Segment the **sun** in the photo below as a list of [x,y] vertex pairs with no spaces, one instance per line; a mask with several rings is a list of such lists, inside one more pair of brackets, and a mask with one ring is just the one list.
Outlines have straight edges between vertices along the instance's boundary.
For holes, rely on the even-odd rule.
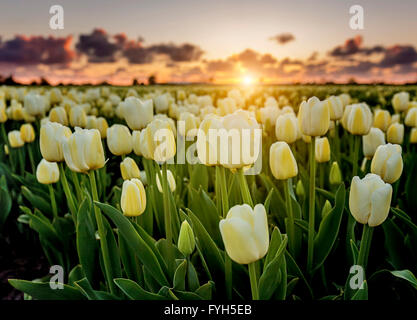
[[242,79],[242,83],[245,85],[250,85],[254,83],[254,79],[253,77],[249,75],[245,75]]

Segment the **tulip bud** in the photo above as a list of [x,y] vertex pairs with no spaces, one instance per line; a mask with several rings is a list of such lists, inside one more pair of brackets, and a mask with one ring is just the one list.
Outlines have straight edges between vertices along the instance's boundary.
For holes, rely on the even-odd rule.
[[329,105],[330,115],[330,119],[333,120],[337,120],[341,119],[343,115],[343,111],[344,107],[343,102],[341,98],[337,96],[330,96],[329,98],[323,101],[323,102],[328,104]]
[[354,135],[365,135],[369,133],[373,121],[372,117],[372,113],[369,107],[366,103],[360,103],[356,104],[348,105],[345,110],[342,120],[342,124],[344,128]]
[[[0,123],[5,123],[8,119],[8,117],[6,113],[6,109],[4,104],[0,106]],[[1,100],[0,102],[1,104]]]
[[300,129],[302,134],[310,136],[321,136],[325,135],[329,128],[330,120],[330,114],[329,105],[321,101],[316,97],[312,97],[307,101],[303,101],[300,106],[298,117]]
[[106,138],[107,137],[107,133],[108,125],[107,120],[103,117],[98,117],[97,120],[97,128],[99,131],[102,139]]
[[408,109],[409,101],[409,93],[407,92],[399,92],[394,95],[392,99],[392,103],[393,107],[396,112],[400,112],[404,111]]
[[391,123],[389,124],[398,123],[400,122],[400,115],[398,114],[393,114],[395,115],[392,115],[391,119]]
[[140,136],[140,150],[143,156],[147,159],[152,159],[158,162],[164,162],[174,157],[176,152],[176,146],[174,134],[171,128],[169,121],[160,119],[154,119],[146,128],[141,131]]
[[99,131],[96,129],[83,129],[76,127],[74,133],[68,138],[62,140],[62,145],[65,161],[68,166],[72,171],[85,173],[91,170],[99,169],[103,167],[105,163],[104,152],[102,143]]
[[404,124],[411,127],[417,127],[417,107],[412,107],[412,108],[408,110],[407,114],[404,121]]
[[385,132],[388,128],[391,123],[391,116],[388,110],[375,110],[374,115],[374,121],[373,126],[380,129]]
[[45,103],[45,99],[41,95],[34,93],[29,93],[31,94],[27,94],[24,98],[24,108],[29,115],[34,116],[40,115],[45,113],[46,106]]
[[275,129],[276,137],[278,141],[283,141],[289,144],[293,143],[301,137],[301,133],[298,126],[298,122],[295,114],[291,113],[286,113],[279,116],[276,120]]
[[[176,184],[175,179],[171,171],[169,170],[167,170],[167,175],[168,185],[171,192],[174,192],[176,188]],[[160,175],[156,174],[156,179],[158,191],[163,194],[163,190],[162,185],[160,181],[159,176]],[[163,179],[163,173],[161,169],[161,176]]]
[[156,109],[156,113],[163,113],[169,110],[169,103],[168,94],[158,95],[154,100],[155,108]]
[[59,181],[59,177],[60,175],[58,166],[56,162],[50,162],[44,159],[42,159],[38,165],[36,171],[36,176],[39,183],[44,184],[50,184],[55,183]]
[[357,176],[353,177],[350,190],[349,199],[349,207],[352,215],[356,221],[362,224],[367,224],[371,227],[377,226],[383,223],[386,219],[389,213],[392,195],[392,188],[390,184],[386,183],[376,174],[367,174],[362,180]]
[[337,185],[341,183],[342,181],[342,174],[338,164],[335,160],[332,164],[329,175],[329,181],[331,185]]
[[191,138],[196,137],[199,124],[199,119],[193,114],[189,112],[182,112],[179,116],[179,122],[182,122],[180,126],[178,123],[179,132],[181,136],[189,138]]
[[298,181],[296,187],[296,195],[300,198],[304,198],[305,194],[305,190],[301,179],[299,180]]
[[87,117],[86,113],[84,109],[81,105],[77,105],[77,106],[72,107],[70,111],[70,123],[72,127],[78,127],[85,128],[87,123]]
[[141,131],[137,130],[134,130],[132,133],[132,137],[133,151],[136,155],[140,156],[142,155],[141,148],[140,135],[141,137]]
[[91,116],[87,116],[86,129],[97,129],[97,120],[96,116],[92,115]]
[[127,97],[124,102],[121,102],[122,113],[126,122],[130,129],[135,130],[140,130],[147,126],[153,119],[153,102],[151,99],[143,101],[138,98],[134,97]]
[[35,139],[35,134],[33,126],[30,124],[22,124],[20,128],[20,133],[23,141],[27,143],[33,142]]
[[49,120],[52,122],[57,122],[63,125],[68,126],[68,119],[66,111],[64,107],[53,107],[49,113]]
[[129,154],[132,152],[133,145],[132,141],[132,137],[128,127],[124,125],[119,124],[115,124],[107,129],[107,144],[112,154],[119,156]]
[[12,130],[14,131],[10,131],[8,134],[9,145],[13,148],[18,148],[23,146],[24,144],[24,142],[21,136],[21,134],[19,130]]
[[326,162],[330,160],[330,145],[328,140],[326,136],[322,138],[316,138],[315,151],[315,158],[318,163],[322,163]]
[[380,130],[382,129],[376,128],[371,128],[370,132],[366,135],[362,136],[362,144],[364,156],[370,159],[374,156],[376,150],[379,145],[384,145],[385,143],[385,137],[384,132]]
[[135,178],[140,179],[140,171],[136,163],[132,158],[128,157],[126,157],[120,164],[121,175],[122,175],[123,180],[129,180]]
[[341,98],[341,99],[343,103],[344,107],[350,104],[351,100],[351,98],[349,94],[345,93],[342,94],[338,96]]
[[129,180],[125,180],[122,187],[121,202],[121,206],[124,216],[139,216],[145,211],[146,207],[146,194],[145,189],[142,183],[139,179],[133,179]]
[[410,133],[410,140],[409,140],[411,144],[416,144],[417,142],[417,128],[412,128],[411,132]]
[[389,143],[396,144],[401,144],[403,143],[404,135],[404,125],[399,123],[392,123],[388,129],[387,134],[387,140]]
[[227,214],[226,219],[222,219],[219,224],[220,230],[226,251],[230,258],[234,261],[240,264],[248,264],[256,261],[264,257],[268,251],[269,243],[269,237],[267,217],[265,209],[262,204],[258,204],[252,209],[248,204],[238,205],[231,208]]
[[290,148],[286,142],[276,142],[270,146],[270,166],[272,173],[276,179],[281,180],[285,180],[293,177],[298,174],[298,168],[297,163]]
[[181,225],[178,241],[178,248],[181,253],[185,256],[187,256],[191,255],[195,248],[195,239],[193,231],[187,220],[184,220]]
[[68,138],[71,134],[71,130],[67,127],[55,122],[48,122],[41,126],[40,133],[40,147],[41,153],[44,159],[51,162],[60,162],[64,160],[64,157],[61,144],[63,138]]
[[386,182],[392,184],[400,178],[403,168],[403,162],[401,154],[402,153],[402,149],[400,145],[392,144],[389,143],[384,145],[379,146],[376,151],[371,163],[371,172],[378,175]]
[[321,216],[322,214],[322,219],[326,219],[324,218],[329,214],[332,209],[332,207],[329,201],[330,200],[326,200],[324,205],[322,209]]
[[6,155],[9,155],[9,149],[7,144],[4,144],[4,151]]

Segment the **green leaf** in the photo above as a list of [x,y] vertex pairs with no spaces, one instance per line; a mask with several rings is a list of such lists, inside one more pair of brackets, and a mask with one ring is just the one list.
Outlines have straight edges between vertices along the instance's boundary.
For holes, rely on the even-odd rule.
[[109,205],[98,202],[94,202],[115,224],[118,228],[121,235],[125,237],[126,241],[131,247],[134,252],[136,252],[138,258],[142,263],[149,271],[155,279],[161,285],[169,285],[169,282],[161,267],[155,254],[152,250],[146,243],[139,235],[128,219],[120,212],[113,207]]
[[358,289],[351,299],[352,300],[368,300],[368,287],[366,279],[365,281],[364,279],[363,284],[364,288],[362,289]]
[[74,286],[74,282],[80,280],[85,277],[85,275],[84,271],[81,266],[82,265],[76,265],[70,272],[68,276],[68,282],[70,286]]
[[207,191],[208,189],[208,175],[207,168],[205,165],[201,164],[194,164],[196,165],[192,165],[192,172],[190,176],[190,184],[193,188],[197,190],[201,187],[203,190]]
[[176,290],[180,290],[184,291],[185,289],[185,278],[187,270],[187,260],[184,259],[178,266],[175,272],[174,277],[174,287],[172,287]]
[[134,300],[166,300],[166,297],[146,291],[140,285],[133,281],[128,279],[119,278],[113,280],[115,283],[123,292],[129,299]]
[[63,284],[63,289],[51,289],[49,282],[47,283],[31,282],[31,281],[12,279],[8,279],[9,283],[15,288],[28,294],[34,298],[40,300],[84,300],[85,298],[83,294],[77,289],[73,287]]
[[407,281],[416,289],[417,289],[417,279],[413,273],[410,270],[406,269],[404,270],[400,270],[390,271],[390,273],[396,277],[403,279]]
[[78,211],[77,218],[77,224],[76,241],[78,257],[81,265],[83,269],[88,280],[92,283],[93,281],[93,276],[96,264],[97,264],[97,254],[98,246],[97,241],[95,237],[95,229],[90,219],[91,211],[90,201],[86,198],[84,198]]
[[12,201],[8,188],[6,178],[4,175],[0,178],[0,229],[2,228],[11,210],[12,205]]
[[214,282],[210,281],[205,284],[199,287],[195,292],[197,294],[205,300],[211,300],[212,298],[212,293],[214,286]]
[[40,210],[41,212],[46,213],[51,216],[52,216],[52,209],[50,203],[49,203],[43,198],[32,193],[27,187],[23,186],[21,187],[22,193],[22,194],[32,205],[34,207]]
[[388,260],[395,269],[401,269],[406,268],[407,264],[407,259],[406,261],[407,253],[405,249],[404,242],[405,237],[403,232],[401,230],[393,220],[394,219],[387,219],[382,225],[384,231],[385,237],[385,246],[388,253]]
[[344,184],[341,184],[338,189],[336,193],[335,200],[335,205],[332,209],[321,222],[320,225],[319,230],[314,240],[314,270],[316,270],[323,264],[327,257],[330,253],[339,233],[339,230],[344,210],[345,200],[345,189]]

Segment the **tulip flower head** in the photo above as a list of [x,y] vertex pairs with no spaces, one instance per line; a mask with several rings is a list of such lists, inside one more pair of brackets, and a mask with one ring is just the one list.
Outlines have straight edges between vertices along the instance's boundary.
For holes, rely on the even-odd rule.
[[132,158],[128,157],[126,157],[120,164],[121,175],[122,175],[123,180],[129,180],[135,178],[140,179],[140,171],[136,163]]
[[330,153],[331,155],[330,149],[330,145],[328,140],[326,136],[322,138],[318,138],[316,139],[315,150],[315,158],[318,163],[322,163],[327,162],[330,160]]
[[379,175],[368,173],[362,180],[357,176],[353,177],[350,190],[349,199],[349,207],[352,214],[356,221],[362,224],[367,224],[371,227],[377,226],[383,223],[386,219],[389,213],[392,195],[392,188],[390,184],[384,182]]
[[394,95],[392,99],[392,103],[393,107],[396,112],[402,112],[407,110],[408,109],[409,101],[409,93],[407,92],[399,92]]
[[385,143],[385,135],[383,131],[381,129],[377,128],[371,128],[370,132],[366,135],[362,136],[362,140],[363,142],[362,144],[364,156],[369,159],[371,159],[374,155],[378,146],[386,144]]
[[402,144],[404,139],[404,125],[399,123],[394,123],[389,126],[387,133],[387,140],[389,143],[396,144]]
[[374,115],[374,121],[373,126],[380,129],[385,132],[388,128],[391,123],[391,116],[388,110],[383,110],[377,109],[379,110],[375,110]]
[[36,171],[36,176],[39,183],[46,184],[56,183],[59,179],[59,170],[58,166],[56,162],[50,162],[44,159],[42,159],[38,165]]
[[102,143],[99,131],[96,129],[83,129],[76,127],[74,133],[66,139],[63,138],[62,145],[65,161],[68,166],[72,171],[86,173],[91,170],[99,169],[103,167],[105,163],[104,152]]
[[12,130],[14,131],[10,131],[8,134],[9,145],[13,148],[18,148],[23,146],[24,144],[24,142],[22,138],[21,133],[19,130]]
[[121,103],[122,113],[127,124],[131,130],[140,130],[146,127],[153,119],[153,103],[152,99],[144,101],[138,98],[132,96],[125,99],[125,101]]
[[189,256],[194,251],[195,247],[195,238],[194,233],[191,227],[187,221],[188,220],[184,220],[181,225],[178,241],[178,248],[181,253],[185,256]]
[[25,143],[30,143],[34,141],[35,139],[35,132],[33,126],[30,124],[24,124],[20,126],[20,131],[22,139]]
[[342,99],[338,96],[331,96],[323,102],[329,104],[330,115],[330,119],[333,120],[338,120],[342,118],[343,114],[344,107]]
[[125,180],[122,186],[121,203],[121,207],[124,215],[132,217],[133,216],[139,216],[145,211],[146,207],[146,194],[145,189],[142,183],[139,179],[134,178],[130,180]]
[[55,107],[51,109],[49,113],[49,120],[52,122],[57,122],[63,125],[68,126],[68,120],[67,113],[64,107]]
[[342,181],[342,174],[339,166],[337,162],[335,160],[332,164],[329,175],[329,181],[331,185],[337,185],[341,183]]
[[417,107],[413,107],[409,109],[405,118],[404,123],[407,126],[413,127],[417,127]]
[[321,101],[316,97],[310,97],[307,101],[303,101],[300,106],[298,117],[300,129],[302,134],[310,136],[322,136],[326,134],[329,128],[330,122],[330,109],[328,104]]
[[248,204],[234,206],[230,209],[225,219],[221,220],[219,224],[221,234],[227,253],[232,260],[240,264],[248,264],[256,261],[264,257],[268,251],[269,243],[269,235],[266,211],[262,204],[258,204],[252,209]]
[[393,183],[399,179],[402,173],[403,167],[402,153],[402,149],[400,145],[387,143],[389,144],[381,145],[377,148],[371,163],[371,172],[380,176],[385,182],[389,183]]
[[284,141],[290,144],[301,138],[301,133],[298,126],[298,122],[295,114],[291,113],[286,113],[279,116],[276,121],[275,128],[276,137],[278,141]]
[[411,144],[416,144],[417,142],[417,128],[412,128],[410,134],[410,138],[409,140]]
[[70,118],[69,116],[71,126],[74,127],[78,127],[85,128],[87,124],[87,117],[86,113],[84,109],[81,105],[77,105],[77,106],[72,107],[70,111]]
[[71,135],[71,130],[67,127],[55,122],[47,122],[41,126],[40,133],[40,147],[41,153],[44,159],[51,162],[60,162],[64,160],[64,157],[62,147],[62,141],[67,138]]
[[143,156],[148,159],[152,159],[158,162],[165,162],[171,159],[175,156],[176,152],[176,148],[175,137],[171,126],[169,121],[156,118],[144,129],[140,133],[140,150]]
[[107,129],[107,144],[111,153],[118,156],[130,154],[133,148],[132,136],[128,127],[124,125],[119,124],[115,124]]
[[[175,179],[171,171],[169,170],[167,170],[167,175],[168,185],[171,192],[174,192],[176,188],[176,184]],[[156,176],[157,188],[160,193],[163,193],[163,190],[161,182],[157,173]],[[160,173],[162,178],[163,178],[163,174],[162,169]]]
[[342,124],[344,128],[354,135],[367,135],[371,128],[373,122],[373,118],[372,113],[369,107],[366,103],[360,103],[356,104],[348,105],[345,110],[342,120]]
[[270,167],[273,175],[276,179],[281,180],[285,180],[293,177],[298,174],[298,168],[297,163],[291,150],[289,146],[286,142],[276,142],[270,146]]

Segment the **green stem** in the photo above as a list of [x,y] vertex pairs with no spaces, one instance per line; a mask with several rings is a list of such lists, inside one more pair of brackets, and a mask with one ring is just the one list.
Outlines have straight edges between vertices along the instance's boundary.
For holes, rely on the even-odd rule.
[[372,238],[373,232],[373,228],[368,225],[369,224],[364,224],[363,227],[362,237],[361,239],[360,248],[358,256],[357,264],[363,267],[364,271],[366,268],[367,262],[369,254]]
[[289,241],[290,252],[292,256],[295,256],[295,238],[294,223],[294,219],[290,194],[291,183],[290,179],[287,179],[284,183],[284,191],[285,195],[286,203],[288,218],[288,230],[287,230]]
[[238,169],[238,173],[237,173],[239,181],[242,198],[244,203],[245,203],[253,207],[253,203],[249,189],[246,178],[245,177],[243,173],[243,169]]
[[252,299],[255,300],[259,300],[259,296],[257,280],[256,273],[256,268],[255,263],[257,262],[253,262],[248,265],[250,281],[252,295]]
[[352,178],[358,175],[358,166],[359,152],[361,136],[355,136],[357,135],[353,136],[354,141],[353,146],[353,165]]
[[27,144],[28,153],[30,161],[32,172],[34,175],[36,172],[36,168],[35,164],[32,150],[31,145]]
[[73,217],[73,218],[75,225],[77,220],[76,217],[76,209],[68,183],[65,173],[65,169],[64,164],[62,161],[60,164],[59,162],[60,175],[60,179],[64,190],[65,196],[66,196],[69,209]]
[[309,156],[310,172],[309,195],[309,211],[308,234],[308,248],[307,267],[307,271],[311,273],[313,261],[314,245],[315,221],[315,177],[316,173],[315,150],[315,137],[311,137],[310,149]]
[[51,202],[54,219],[58,217],[57,206],[54,191],[52,184],[48,184],[48,187],[50,195]]
[[222,214],[223,218],[226,218],[226,216],[229,210],[229,204],[227,190],[226,185],[227,185],[226,181],[225,168],[221,166],[219,166],[220,172],[220,185],[222,201]]
[[169,192],[170,192],[168,183],[167,172],[167,163],[165,162],[162,166],[162,179],[163,195],[163,199],[165,219],[165,225],[166,239],[169,244],[173,243],[172,242],[172,233],[171,214],[170,209]]
[[[106,231],[104,227],[102,216],[99,206],[94,205],[95,216],[97,224],[101,247],[102,254],[104,263],[105,275],[107,279],[107,284],[112,294],[115,292],[115,285],[113,281],[112,276],[110,272],[111,268],[111,264],[110,259],[108,247],[106,239]],[[99,201],[98,197],[96,181],[94,171],[90,171],[88,174],[91,186],[92,196],[94,201]]]
[[73,183],[75,187],[76,191],[77,199],[79,203],[80,203],[83,197],[82,196],[82,192],[81,190],[79,181],[77,173],[73,171],[71,171]]
[[24,175],[25,167],[25,163],[22,152],[23,150],[21,148],[17,148],[19,149],[16,149],[16,151],[18,155],[20,167],[20,171],[22,176]]

